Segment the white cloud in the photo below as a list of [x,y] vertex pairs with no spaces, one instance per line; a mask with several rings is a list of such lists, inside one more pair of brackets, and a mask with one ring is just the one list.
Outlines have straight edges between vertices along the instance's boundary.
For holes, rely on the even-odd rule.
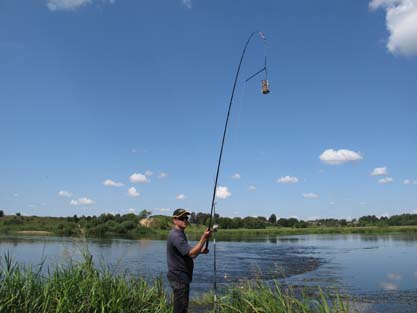
[[237,180],[241,178],[241,177],[239,173],[235,173],[232,177],[232,179],[237,179]]
[[376,167],[378,168],[374,168],[372,172],[369,174],[372,176],[381,176],[388,175],[387,168],[388,167]]
[[184,194],[180,194],[176,196],[176,199],[179,200],[185,200],[187,198]]
[[232,195],[228,188],[229,187],[223,186],[218,186],[216,189],[216,198],[222,199],[226,199],[230,197]]
[[190,0],[182,0],[182,3],[186,8],[191,9],[192,7],[192,1]]
[[378,183],[383,184],[387,184],[393,182],[393,178],[389,177],[385,177],[383,178],[378,180]]
[[145,176],[149,177],[153,175],[153,172],[149,170],[148,169],[145,173]]
[[168,177],[168,173],[166,172],[160,172],[158,176],[159,179],[162,179]]
[[288,176],[284,176],[277,179],[278,184],[279,183],[287,183],[285,184],[291,183],[293,184],[298,182],[300,180],[296,177]]
[[167,208],[155,208],[154,211],[167,212],[171,211],[171,209]]
[[411,180],[410,179],[406,179],[402,182],[407,185],[410,184],[411,184]]
[[95,203],[94,201],[86,197],[81,197],[83,198],[80,198],[76,200],[71,200],[70,204],[76,206],[87,205],[91,205]]
[[255,191],[256,190],[256,186],[252,185],[251,186],[250,185],[248,189],[250,190],[248,191]]
[[360,153],[345,149],[336,150],[332,149],[326,149],[319,157],[321,161],[327,164],[333,165],[337,165],[353,161],[357,161],[363,159],[363,158]]
[[72,197],[72,193],[68,191],[62,190],[58,192],[58,195],[62,197]]
[[104,186],[115,187],[120,187],[124,185],[123,183],[119,182],[115,182],[109,179],[108,179],[104,181],[103,184]]
[[92,2],[92,0],[47,0],[47,6],[51,11],[62,10],[73,10],[83,6]]
[[135,173],[130,176],[130,181],[133,183],[147,183],[149,182],[148,177],[140,173]]
[[132,208],[130,208],[126,211],[129,213],[131,213],[135,214],[136,213],[136,209]]
[[375,10],[379,8],[382,8],[386,10],[386,26],[390,34],[387,44],[387,48],[391,53],[401,55],[417,55],[417,0],[372,0],[369,5],[371,9]]
[[139,197],[140,195],[140,194],[136,189],[135,187],[132,187],[128,189],[128,195],[131,197]]
[[93,2],[110,3],[114,4],[115,0],[99,0],[101,1],[95,0],[47,0],[47,6],[50,11],[65,10],[75,10],[81,7],[92,3]]
[[332,201],[328,203],[330,204],[328,205],[335,205],[336,203]]
[[314,193],[304,193],[302,194],[303,198],[305,198],[310,199],[319,198],[319,195]]

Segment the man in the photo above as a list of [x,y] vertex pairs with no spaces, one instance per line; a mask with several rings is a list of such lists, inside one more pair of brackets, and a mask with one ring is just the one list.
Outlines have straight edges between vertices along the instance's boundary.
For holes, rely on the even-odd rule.
[[190,213],[183,209],[178,209],[173,212],[173,222],[174,226],[168,237],[167,246],[167,255],[168,271],[167,276],[170,284],[173,290],[174,302],[174,313],[186,313],[188,309],[189,297],[189,289],[192,279],[194,264],[193,260],[200,254],[205,254],[209,252],[205,247],[205,243],[211,235],[211,231],[208,229],[204,232],[199,241],[194,247],[190,246],[184,231],[188,224],[188,217]]

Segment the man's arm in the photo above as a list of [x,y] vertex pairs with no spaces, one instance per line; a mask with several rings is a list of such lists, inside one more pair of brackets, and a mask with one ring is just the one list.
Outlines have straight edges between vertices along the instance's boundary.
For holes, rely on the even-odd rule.
[[198,243],[189,251],[188,255],[193,258],[196,258],[199,254],[204,253],[208,253],[208,249],[207,251],[204,247],[205,242],[207,241],[211,234],[211,230],[207,229],[203,234]]

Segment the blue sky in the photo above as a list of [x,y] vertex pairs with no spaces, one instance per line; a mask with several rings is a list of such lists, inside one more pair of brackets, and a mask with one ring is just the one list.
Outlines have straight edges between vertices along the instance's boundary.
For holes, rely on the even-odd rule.
[[[156,214],[170,214],[174,208],[183,207],[193,211],[209,212],[220,142],[233,80],[243,46],[251,31],[263,30],[267,39],[267,48],[257,36],[250,43],[236,91],[220,175],[217,211],[223,216],[294,216],[305,219],[320,217],[353,218],[368,214],[389,215],[417,211],[417,0],[329,1],[284,1],[164,0],[144,1],[122,0],[0,0],[0,208],[8,214],[47,215],[58,216],[137,212],[146,209]],[[267,55],[271,93],[265,96],[260,93],[260,76],[246,83],[245,79],[262,67],[265,50]]]

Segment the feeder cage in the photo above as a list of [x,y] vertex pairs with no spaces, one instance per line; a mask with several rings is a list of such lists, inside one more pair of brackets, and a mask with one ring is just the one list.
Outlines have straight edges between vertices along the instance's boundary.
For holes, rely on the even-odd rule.
[[264,94],[268,94],[270,92],[269,87],[268,80],[262,80],[262,93]]

